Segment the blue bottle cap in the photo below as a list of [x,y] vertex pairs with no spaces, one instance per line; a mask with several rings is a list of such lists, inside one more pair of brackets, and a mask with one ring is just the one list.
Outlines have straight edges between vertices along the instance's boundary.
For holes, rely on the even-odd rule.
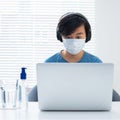
[[21,68],[21,72],[20,76],[21,80],[26,80],[26,73],[25,69],[28,69],[24,67]]

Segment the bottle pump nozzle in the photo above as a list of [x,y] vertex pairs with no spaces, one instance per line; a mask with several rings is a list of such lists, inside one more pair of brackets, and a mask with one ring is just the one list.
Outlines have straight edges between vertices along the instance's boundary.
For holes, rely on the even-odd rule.
[[21,70],[21,75],[20,73],[21,80],[25,80],[26,78],[26,73],[25,69],[28,69],[24,67],[22,67]]

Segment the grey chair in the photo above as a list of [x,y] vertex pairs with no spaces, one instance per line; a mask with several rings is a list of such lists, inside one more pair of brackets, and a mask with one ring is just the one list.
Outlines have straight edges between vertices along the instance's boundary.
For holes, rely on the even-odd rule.
[[[30,92],[28,96],[28,100],[31,101],[37,102],[38,100],[37,90],[37,86],[34,86]],[[120,101],[120,95],[114,90],[113,89],[113,94],[112,101]]]
[[38,85],[34,86],[28,95],[28,100],[31,101],[35,102],[38,101],[37,88],[37,86]]

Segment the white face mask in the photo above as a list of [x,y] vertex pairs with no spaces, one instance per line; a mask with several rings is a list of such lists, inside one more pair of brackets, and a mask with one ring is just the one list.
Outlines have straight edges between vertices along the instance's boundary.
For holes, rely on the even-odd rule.
[[83,48],[85,44],[85,39],[63,39],[63,42],[64,46],[69,53],[73,55],[75,55],[79,53]]

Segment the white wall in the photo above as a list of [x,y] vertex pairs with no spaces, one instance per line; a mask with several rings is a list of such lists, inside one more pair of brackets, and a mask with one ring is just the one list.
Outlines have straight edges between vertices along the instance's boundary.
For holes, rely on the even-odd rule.
[[120,0],[96,0],[96,32],[97,50],[97,54],[103,61],[104,62],[110,62],[114,63],[115,67],[115,71],[114,76],[115,74],[114,85],[115,89],[120,93]]

